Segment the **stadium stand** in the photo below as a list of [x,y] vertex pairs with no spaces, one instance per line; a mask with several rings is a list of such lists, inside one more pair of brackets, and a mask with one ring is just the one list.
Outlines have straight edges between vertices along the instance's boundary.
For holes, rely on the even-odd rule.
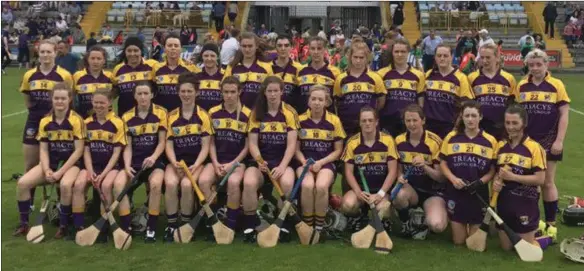
[[[558,5],[557,9],[558,13],[558,17],[556,19],[556,31],[558,40],[562,36],[564,28],[568,23],[568,22],[573,15],[576,15],[576,17],[581,17],[577,14],[581,14],[584,9],[584,2],[567,2],[564,4]],[[578,18],[574,18],[577,19],[574,25],[575,27],[574,35],[577,40],[569,45],[569,52],[572,54],[574,63],[578,67],[584,67],[584,41],[582,33],[582,28],[584,20]]]

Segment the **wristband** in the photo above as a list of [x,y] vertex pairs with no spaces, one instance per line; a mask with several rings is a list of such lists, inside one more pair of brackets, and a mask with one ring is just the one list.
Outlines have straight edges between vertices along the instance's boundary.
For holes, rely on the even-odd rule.
[[383,197],[385,197],[386,193],[386,192],[381,189],[376,193],[380,196]]

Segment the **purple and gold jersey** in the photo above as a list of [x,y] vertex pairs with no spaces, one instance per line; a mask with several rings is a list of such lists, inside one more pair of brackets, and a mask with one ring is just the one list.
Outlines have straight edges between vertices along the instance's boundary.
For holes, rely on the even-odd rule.
[[249,108],[253,108],[260,90],[261,85],[265,78],[274,74],[273,72],[271,63],[256,60],[249,68],[240,63],[233,67],[231,65],[227,66],[224,76],[225,77],[233,75],[237,77],[242,85],[242,90],[240,99],[243,104]]
[[425,75],[419,70],[409,67],[404,74],[401,74],[390,66],[382,69],[377,72],[381,78],[387,92],[386,101],[384,107],[380,112],[380,117],[391,117],[395,119],[400,119],[402,112],[408,104],[417,103],[418,96],[423,92],[425,85]]
[[358,180],[359,186],[363,188],[359,176],[358,168],[361,167],[368,184],[371,193],[376,193],[382,187],[385,180],[389,173],[388,162],[398,159],[394,139],[389,135],[378,131],[376,134],[376,139],[374,144],[370,147],[364,143],[361,133],[353,135],[347,142],[345,149],[341,158],[346,163],[352,164],[355,166],[353,174]]
[[145,159],[153,154],[158,144],[159,140],[158,131],[167,131],[167,111],[162,107],[152,103],[148,115],[144,119],[139,116],[137,107],[133,107],[123,115],[122,120],[124,121],[126,129],[126,135],[131,137],[131,142],[132,152],[131,167],[136,168],[140,167]]
[[169,113],[175,109],[180,107],[181,103],[178,93],[178,78],[180,74],[189,72],[196,73],[200,71],[200,68],[192,64],[188,64],[179,58],[178,65],[174,69],[170,69],[166,62],[158,63],[152,68],[153,75],[153,81],[156,87],[154,101],[154,103],[164,107]]
[[238,117],[237,110],[230,112],[226,110],[222,103],[212,108],[209,112],[215,132],[214,142],[217,156],[218,162],[222,164],[231,162],[239,155],[245,146],[247,138],[248,124],[251,113],[250,109],[242,105],[241,110]]
[[202,108],[208,111],[212,108],[222,103],[221,82],[224,76],[224,69],[218,69],[216,73],[212,75],[207,73],[204,69],[202,71],[196,74],[199,84],[197,90],[198,90],[198,94],[196,98],[196,103]]
[[381,79],[378,74],[367,69],[367,70],[357,77],[350,75],[346,72],[338,76],[335,81],[334,88],[334,98],[336,101],[338,115],[346,131],[351,132],[356,131],[359,127],[359,111],[365,106],[370,106],[375,109],[377,98],[387,94],[387,90],[385,88]]
[[290,105],[294,106],[296,104],[298,95],[298,85],[297,74],[303,67],[300,63],[296,62],[290,59],[285,67],[281,67],[276,64],[276,59],[272,63],[272,67],[274,74],[279,77],[284,81],[283,101]]
[[103,171],[107,165],[113,154],[115,147],[124,147],[127,143],[125,133],[125,129],[123,120],[117,116],[112,110],[106,116],[106,121],[102,124],[98,122],[95,114],[85,119],[85,123],[87,134],[85,142],[87,147],[89,147],[92,164],[94,172],[99,173]]
[[561,80],[553,77],[548,73],[542,83],[536,86],[532,81],[531,76],[520,81],[517,87],[517,92],[516,101],[524,107],[528,113],[529,117],[526,132],[530,137],[542,145],[546,149],[550,148],[557,136],[560,113],[559,108],[562,106],[570,103],[570,99],[567,94],[565,87]]
[[[444,139],[441,148],[440,159],[447,162],[449,169],[455,176],[464,180],[467,184],[478,179],[487,174],[492,166],[494,166],[497,158],[497,142],[495,138],[489,134],[481,130],[477,136],[471,139],[465,134],[460,134],[456,131],[450,132]],[[452,187],[451,183],[448,187]]]
[[[329,88],[329,94],[333,97],[333,91],[334,85],[336,78],[341,74],[340,70],[336,67],[327,63],[320,69],[314,69],[310,64],[310,63],[300,69],[296,77],[298,82],[297,83],[299,90],[299,97],[294,105],[298,112],[303,113],[308,109],[308,100],[310,87],[317,84],[322,85]],[[329,110],[334,110],[334,107],[330,106]]]
[[346,139],[346,134],[339,119],[335,114],[325,111],[321,120],[317,123],[312,120],[310,108],[303,114],[299,116],[300,125],[299,136],[300,151],[303,153],[306,158],[312,158],[316,161],[325,158],[334,151],[335,142]]
[[493,78],[486,77],[480,70],[477,70],[468,75],[470,87],[476,97],[476,101],[480,103],[483,116],[483,118],[493,123],[502,124],[504,121],[504,113],[510,100],[511,101],[515,100],[516,81],[513,75],[503,70],[499,70]]
[[294,108],[282,101],[281,110],[274,116],[273,116],[266,112],[263,121],[256,120],[253,113],[251,117],[249,127],[249,133],[253,133],[258,134],[258,146],[263,159],[268,163],[269,168],[277,167],[283,159],[287,146],[287,141],[288,131],[297,130],[299,126],[298,116]]
[[[133,90],[136,84],[143,81],[152,81],[153,77],[152,68],[157,62],[153,62],[148,60],[149,61],[143,61],[137,66],[133,68],[125,63],[119,64],[112,70],[114,87],[116,88],[119,94],[118,101],[118,114],[121,115],[133,108],[136,104],[133,94]],[[154,88],[153,90],[154,94],[156,92]]]
[[439,136],[425,129],[419,144],[415,146],[410,143],[409,138],[409,132],[403,133],[396,138],[397,151],[399,155],[399,162],[403,167],[403,171],[404,173],[409,171],[408,183],[417,190],[428,193],[433,193],[439,191],[444,190],[445,186],[441,183],[436,182],[429,176],[427,174],[422,167],[416,167],[411,164],[415,156],[422,156],[427,164],[434,165],[439,163],[440,148],[442,141]]
[[55,84],[63,82],[70,86],[73,86],[73,80],[71,74],[66,70],[59,66],[55,65],[53,69],[46,75],[42,73],[38,67],[29,70],[24,74],[20,88],[20,92],[29,96],[31,107],[28,108],[29,114],[29,121],[38,121],[52,109],[52,102],[50,96],[50,91],[54,88]]
[[168,117],[168,125],[167,140],[172,141],[177,161],[184,160],[189,165],[194,164],[202,148],[202,138],[213,135],[214,133],[209,115],[206,111],[198,106],[197,105],[192,115],[189,119],[185,119],[182,114],[182,109],[179,107],[171,112]]
[[73,76],[74,86],[74,90],[77,96],[78,102],[77,111],[81,116],[85,118],[89,117],[92,113],[92,97],[94,92],[99,89],[106,89],[111,91],[113,87],[112,73],[107,71],[102,71],[98,77],[95,77],[88,72],[86,68],[82,70],[77,72]]
[[66,162],[75,150],[74,140],[83,140],[85,137],[85,127],[83,118],[72,110],[70,110],[66,113],[66,117],[61,124],[55,121],[55,114],[49,114],[41,119],[38,132],[37,139],[38,141],[48,143],[49,159],[50,168],[55,170],[60,161]]
[[422,95],[424,98],[423,108],[427,119],[436,120],[448,123],[454,123],[458,114],[458,109],[457,107],[461,99],[474,99],[474,96],[470,89],[467,76],[456,68],[450,74],[443,76],[437,71],[431,70],[426,73],[425,88]]
[[[542,171],[546,169],[546,154],[540,144],[527,136],[525,136],[518,145],[513,148],[508,141],[499,141],[498,146],[497,167],[509,166],[514,174],[521,175],[534,175],[537,171]],[[517,196],[534,199],[538,199],[539,195],[538,186],[526,185],[513,181],[505,180],[505,185],[500,193],[510,193]]]

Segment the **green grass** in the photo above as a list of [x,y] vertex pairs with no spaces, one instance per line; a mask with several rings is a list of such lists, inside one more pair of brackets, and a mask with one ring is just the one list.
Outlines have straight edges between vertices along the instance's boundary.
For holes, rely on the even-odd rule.
[[[245,245],[237,238],[231,246],[220,246],[199,240],[187,245],[163,244],[159,233],[159,241],[156,245],[145,244],[141,238],[135,238],[130,250],[123,252],[116,250],[111,241],[107,244],[90,247],[79,247],[72,242],[51,240],[56,228],[49,226],[46,241],[38,245],[28,244],[24,238],[15,238],[10,235],[19,221],[15,198],[15,182],[2,182],[2,261],[4,270],[94,270],[137,270],[141,269],[168,270],[183,270],[189,268],[200,270],[392,270],[494,270],[498,269],[563,270],[582,270],[582,266],[565,259],[559,251],[559,244],[546,249],[543,263],[522,263],[514,253],[502,251],[498,246],[498,239],[490,237],[487,252],[481,253],[472,252],[464,247],[456,247],[451,243],[449,231],[439,235],[431,234],[426,241],[414,241],[394,237],[394,252],[388,256],[381,256],[370,250],[357,250],[339,241],[332,241],[313,247],[302,247],[296,242],[280,245],[273,249],[261,249],[254,245]],[[561,195],[584,195],[582,167],[584,139],[584,116],[571,112],[569,130],[565,145],[565,161],[559,165],[557,183]],[[21,172],[23,167],[21,151],[21,136],[26,114],[19,114],[2,119],[2,156],[1,178],[6,181],[14,172]],[[1,87],[2,106],[1,111],[2,116],[23,110],[22,96],[17,91],[23,72],[8,68],[8,75],[3,75]],[[584,112],[584,93],[580,91],[583,80],[576,75],[561,75],[572,101],[571,107]],[[559,223],[559,240],[583,234],[584,228],[569,228]],[[137,204],[142,202],[144,193],[136,192]],[[40,206],[40,190],[35,205]],[[335,191],[341,190],[337,181]]]

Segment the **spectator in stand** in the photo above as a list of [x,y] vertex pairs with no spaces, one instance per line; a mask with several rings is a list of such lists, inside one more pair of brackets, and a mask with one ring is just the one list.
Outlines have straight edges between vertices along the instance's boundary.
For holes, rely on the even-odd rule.
[[[493,39],[489,36],[489,34],[488,30],[484,29],[482,29],[477,33],[479,33],[480,41],[479,39],[479,44],[478,48],[480,48],[484,46],[484,45],[491,44],[495,45],[495,43]],[[480,59],[480,50],[479,53],[476,58],[478,62]]]
[[404,22],[404,20],[403,4],[399,3],[395,9],[394,11],[393,20],[393,25],[397,26],[397,28],[401,28],[401,24],[402,26]]
[[39,30],[39,28],[37,20],[38,19],[32,18],[27,22],[26,26],[29,30],[29,36],[31,40],[34,40],[39,34],[38,28]]
[[162,59],[162,46],[159,42],[157,38],[154,37],[152,40],[152,51],[151,58],[155,60],[160,62]]
[[80,6],[76,2],[72,2],[69,8],[69,12],[70,20],[72,20],[77,23],[80,23],[82,18],[82,10]]
[[463,53],[462,59],[460,63],[459,70],[465,74],[465,75],[469,75],[470,73],[474,71],[475,65],[475,57],[473,53],[472,55],[472,51],[471,48],[465,47]]
[[430,34],[423,39],[422,44],[422,48],[424,53],[422,59],[424,68],[424,72],[429,70],[433,68],[434,63],[434,58],[436,49],[443,41],[441,37],[437,36],[436,35],[434,30],[430,30]]
[[109,24],[108,23],[102,31],[101,37],[101,41],[99,41],[103,44],[104,43],[113,43],[113,41],[114,33]]
[[80,57],[74,54],[70,53],[69,48],[69,44],[65,41],[59,41],[57,45],[57,57],[55,61],[56,64],[61,67],[73,74],[78,71],[78,66],[80,59]]
[[1,66],[2,74],[6,74],[5,69],[11,62],[11,60],[10,56],[11,56],[8,45],[8,38],[9,34],[8,30],[9,26],[7,25],[2,29],[1,36],[1,59],[2,63]]
[[143,27],[139,27],[137,32],[136,35],[140,40],[141,41],[144,43],[145,41],[145,37],[143,33]]
[[238,3],[234,1],[231,1],[228,8],[228,16],[231,23],[235,23],[236,18],[238,13],[239,13],[238,7]]
[[265,24],[261,24],[260,29],[258,29],[257,34],[260,38],[261,37],[265,35],[269,34],[269,31],[267,29]]
[[222,68],[226,68],[233,59],[236,53],[239,49],[239,40],[240,30],[236,28],[231,30],[231,37],[223,42],[220,53],[221,63]]
[[464,35],[464,30],[461,28],[456,36],[456,40],[457,44],[461,41],[460,40]]
[[160,26],[156,26],[155,31],[153,34],[153,40],[155,37],[157,41],[163,40],[162,39],[162,37],[163,33]]
[[[525,43],[522,46],[520,50],[521,55],[523,60],[524,60],[528,53],[532,51],[534,47],[533,38],[529,39],[526,39]],[[523,71],[522,69],[523,74],[527,74],[528,70],[527,64],[524,64],[524,66]]]
[[319,26],[319,31],[317,35],[317,36],[323,38],[321,39],[327,40],[327,36],[325,32],[324,33],[324,28],[321,26]]
[[58,6],[58,10],[60,18],[61,18],[67,22],[70,22],[70,16],[69,11],[70,13],[69,7],[67,2],[63,1],[64,2],[60,2]]
[[223,28],[223,23],[226,10],[225,4],[222,2],[215,2],[217,3],[213,4],[213,8],[212,13],[213,11],[213,17],[215,22],[215,26],[216,32],[220,32]]
[[455,57],[460,58],[463,54],[464,48],[469,47],[467,48],[471,48],[473,55],[476,55],[478,46],[477,47],[478,43],[472,36],[472,31],[468,30],[464,32],[464,36],[462,37],[461,38],[457,44],[455,51]]
[[86,52],[88,52],[91,47],[98,44],[98,43],[95,37],[96,37],[96,33],[95,32],[91,32],[90,34],[90,38],[87,40],[86,45]]
[[520,48],[524,46],[528,39],[531,40],[531,43],[534,43],[531,30],[527,30],[526,34],[520,38],[518,44],[520,47]]
[[563,34],[564,39],[569,47],[572,47],[575,42],[576,42],[578,37],[575,34],[575,33],[577,29],[575,25],[572,21],[568,21],[567,25],[564,27]]
[[60,32],[65,32],[68,28],[67,22],[62,17],[58,17],[55,24],[57,30]]
[[189,44],[190,31],[189,30],[186,25],[183,25],[181,29],[180,36],[181,45],[185,45]]
[[12,13],[11,10],[5,7],[2,7],[1,19],[2,23],[9,24],[13,23],[14,17]]
[[545,24],[545,34],[549,34],[550,38],[554,40],[554,27],[555,21],[558,15],[556,7],[554,3],[550,1],[544,9],[542,14],[544,18]]
[[25,64],[25,67],[28,71],[29,67],[30,57],[29,45],[30,39],[28,35],[27,31],[21,31],[21,33],[18,39],[18,53],[17,60],[19,63],[19,69],[21,69],[23,64]]
[[197,28],[196,27],[192,27],[190,32],[189,41],[188,45],[193,45],[197,44],[198,36],[197,32]]
[[119,45],[123,45],[124,41],[124,38],[123,31],[120,30],[117,34],[115,38],[114,39],[114,44]]
[[77,23],[74,23],[70,30],[74,45],[75,44],[81,44],[85,42],[85,34]]
[[422,39],[418,39],[414,45],[413,45],[408,57],[408,64],[412,67],[421,71],[423,71],[423,67],[422,62],[423,52],[421,47],[422,41]]
[[543,50],[545,51],[546,45],[541,35],[539,34],[535,34],[534,37],[534,47],[538,49]]

